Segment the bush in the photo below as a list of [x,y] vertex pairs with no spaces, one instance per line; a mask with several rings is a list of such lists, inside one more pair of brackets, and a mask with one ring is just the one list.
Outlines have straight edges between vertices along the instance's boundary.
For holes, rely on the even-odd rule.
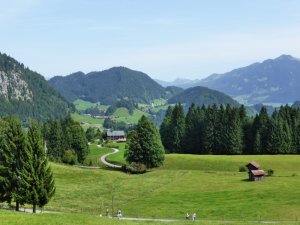
[[63,163],[69,164],[72,165],[76,164],[77,160],[77,156],[74,150],[68,150],[64,152],[63,159],[62,158]]
[[134,162],[129,165],[126,165],[122,166],[122,170],[125,172],[133,174],[142,174],[146,172],[147,170],[146,166],[144,164],[138,163],[134,163]]
[[267,172],[268,176],[273,176],[274,172],[274,170],[273,169],[269,169]]
[[246,172],[247,170],[245,166],[240,166],[239,168],[239,172]]

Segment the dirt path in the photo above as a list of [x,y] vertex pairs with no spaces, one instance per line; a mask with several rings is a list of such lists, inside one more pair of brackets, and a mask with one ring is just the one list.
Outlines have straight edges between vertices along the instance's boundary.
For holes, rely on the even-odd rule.
[[[101,160],[102,163],[109,167],[114,168],[121,168],[121,167],[120,165],[116,165],[108,162],[106,161],[106,157],[110,155],[115,154],[119,152],[119,149],[113,148],[111,148],[115,151],[114,152],[103,155],[100,160]],[[101,148],[101,145],[97,145],[97,146]]]

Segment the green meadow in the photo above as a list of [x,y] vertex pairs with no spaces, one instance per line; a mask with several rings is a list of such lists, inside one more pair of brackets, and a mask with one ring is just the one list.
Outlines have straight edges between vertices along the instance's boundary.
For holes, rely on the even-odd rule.
[[[84,213],[84,214],[97,215],[107,207],[112,210],[112,198],[114,198],[114,211],[121,208],[125,216],[132,217],[161,218],[173,218],[178,219],[183,218],[186,212],[192,213],[196,212],[199,219],[208,220],[295,220],[300,219],[300,163],[300,156],[296,155],[283,156],[279,155],[265,156],[207,156],[179,155],[166,155],[166,162],[162,168],[154,169],[144,175],[130,175],[116,170],[106,169],[86,169],[58,164],[51,164],[55,175],[57,189],[55,197],[44,209],[54,211]],[[253,160],[255,160],[262,164],[264,168],[272,168],[275,172],[273,177],[267,177],[261,182],[247,182],[247,172],[238,172],[239,166]]]
[[[45,208],[45,210],[63,212],[63,214],[45,214],[41,215],[15,214],[2,210],[0,216],[8,221],[7,224],[17,224],[18,218],[26,224],[30,221],[34,224],[47,219],[53,224],[80,224],[83,220],[85,224],[117,224],[122,222],[99,218],[100,213],[104,214],[106,208],[115,213],[120,208],[125,217],[152,218],[162,218],[183,219],[186,212],[192,213],[196,212],[200,224],[219,224],[208,220],[243,221],[279,220],[294,224],[300,219],[300,155],[269,155],[233,156],[198,155],[189,155],[167,154],[164,166],[150,171],[141,175],[132,175],[108,168],[98,169],[90,169],[51,163],[52,168],[54,172],[56,184],[56,194],[49,204]],[[244,165],[253,160],[259,162],[264,169],[273,169],[276,173],[271,177],[266,177],[262,182],[247,182],[247,172],[238,172],[240,166]],[[105,153],[110,149],[103,149],[99,151],[95,145],[91,145],[91,159],[96,159]],[[108,161],[117,161],[123,164],[124,144],[120,144],[120,153],[110,157]],[[163,222],[135,222],[121,221],[125,224],[160,224]],[[231,222],[227,224],[244,224],[241,222]],[[185,224],[182,220],[179,224]]]

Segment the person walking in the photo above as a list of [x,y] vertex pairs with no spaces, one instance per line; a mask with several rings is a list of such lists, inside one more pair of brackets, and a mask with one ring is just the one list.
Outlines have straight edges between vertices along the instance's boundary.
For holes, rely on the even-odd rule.
[[107,207],[106,209],[106,217],[110,216],[109,215],[109,211]]
[[196,219],[196,213],[193,213],[192,218],[193,221],[197,220]]
[[189,220],[190,218],[190,217],[189,213],[186,213],[186,219]]

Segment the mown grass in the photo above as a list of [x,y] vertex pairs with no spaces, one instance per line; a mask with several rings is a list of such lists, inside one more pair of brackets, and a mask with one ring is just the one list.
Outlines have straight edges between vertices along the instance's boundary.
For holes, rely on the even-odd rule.
[[98,106],[99,109],[103,111],[106,111],[109,106],[102,105],[99,103],[93,103],[79,99],[78,99],[73,102],[73,105],[74,103],[76,109],[80,111],[82,111],[92,107]]
[[128,109],[124,108],[118,108],[114,114],[114,115],[118,117],[116,120],[117,121],[122,121],[126,123],[136,124],[143,114],[147,116],[148,114],[139,110],[136,109],[132,112],[134,113],[130,115]]
[[[114,213],[118,208],[122,209],[123,215],[127,217],[168,218],[183,219],[186,212],[192,213],[196,211],[198,219],[202,221],[213,220],[230,220],[247,221],[270,220],[286,220],[293,221],[300,220],[300,156],[296,155],[240,156],[221,156],[205,155],[201,156],[170,154],[166,156],[165,166],[152,170],[142,175],[130,175],[116,170],[106,169],[86,169],[58,164],[51,164],[55,176],[56,188],[56,194],[49,204],[45,208],[45,210],[60,211],[67,215],[61,219],[66,223],[60,223],[58,218],[49,218],[52,224],[71,224],[74,218],[67,218],[80,215],[88,221],[78,220],[85,224],[93,224],[96,220],[100,225],[102,220],[95,217],[100,213],[104,214],[106,206],[112,211],[112,196],[114,200]],[[272,168],[275,172],[273,177],[266,177],[262,182],[247,182],[247,173],[238,171],[239,166],[243,165],[255,159],[265,168]],[[110,224],[105,219],[103,224]],[[138,222],[135,224],[145,224],[145,222]],[[128,222],[122,221],[122,225]]]
[[[36,214],[24,213],[5,210],[0,210],[0,221],[1,225],[42,225],[52,224],[59,225],[80,225],[84,224],[89,225],[144,225],[161,225],[165,224],[186,225],[190,224],[213,225],[242,225],[246,224],[247,225],[262,224],[258,221],[249,222],[241,221],[227,221],[222,222],[214,221],[208,221],[198,220],[194,222],[182,220],[178,221],[168,222],[146,221],[129,221],[114,219],[107,218],[94,215],[81,214],[75,213],[49,214],[48,213]],[[298,222],[293,222],[282,222],[281,223],[275,222],[268,222],[268,224],[281,224],[286,225],[290,224],[294,225]]]
[[[119,171],[104,169],[95,170],[79,168],[57,164],[52,164],[56,180],[57,191],[55,197],[45,209],[57,211],[74,212],[96,215],[107,207],[112,208],[112,196],[114,196],[114,210],[121,208],[125,216],[136,217],[175,218],[183,218],[186,212],[196,212],[200,219],[251,220],[293,220],[300,219],[300,167],[300,157],[295,155],[289,156],[216,156],[166,155],[165,166],[142,175],[130,175]],[[254,159],[264,166],[272,167],[275,172],[275,177],[268,177],[260,182],[247,182],[247,173],[237,172],[239,166]],[[294,176],[291,174],[299,174]]]
[[84,165],[93,166],[105,167],[105,165],[101,162],[100,158],[104,155],[108,153],[112,152],[112,149],[108,148],[100,148],[95,144],[90,144],[89,147],[90,151],[87,157],[84,162]]
[[110,155],[106,158],[108,162],[114,163],[119,165],[123,165],[127,164],[127,163],[124,157],[125,149],[125,145],[127,144],[123,143],[114,143],[114,145],[117,145],[119,150],[121,150],[116,154]]
[[71,115],[74,120],[78,122],[87,122],[91,124],[92,125],[94,125],[94,127],[102,127],[104,120],[102,119],[96,119],[88,116],[77,114],[79,113],[72,113]]

